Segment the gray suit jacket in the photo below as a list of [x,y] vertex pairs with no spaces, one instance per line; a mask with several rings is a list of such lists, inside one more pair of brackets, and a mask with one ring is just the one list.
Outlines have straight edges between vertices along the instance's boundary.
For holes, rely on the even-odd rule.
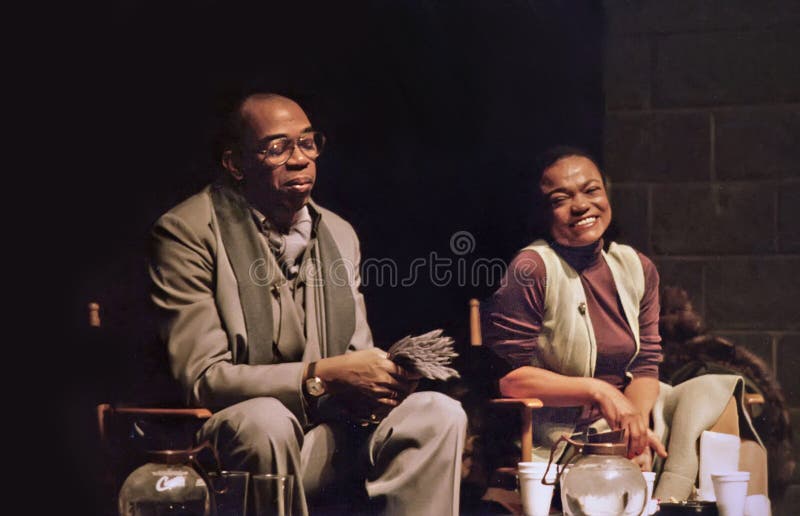
[[[248,346],[245,322],[236,279],[224,247],[208,187],[165,213],[154,225],[151,235],[151,298],[158,310],[160,335],[168,347],[171,372],[181,386],[187,404],[218,409],[255,397],[273,397],[279,400],[304,423],[308,423],[301,385],[304,366],[301,361],[252,366],[239,360]],[[335,214],[312,203],[330,231],[344,263],[351,265],[341,269],[346,270],[355,303],[355,330],[346,350],[364,349],[373,345],[360,286],[360,252],[358,239],[351,225]],[[273,297],[273,314],[281,310]],[[272,257],[267,245],[262,243],[265,255]]]

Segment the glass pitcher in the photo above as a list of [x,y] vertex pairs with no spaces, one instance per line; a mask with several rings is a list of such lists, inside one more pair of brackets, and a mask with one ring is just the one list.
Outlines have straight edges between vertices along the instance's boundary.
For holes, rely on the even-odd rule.
[[206,473],[197,460],[197,455],[206,448],[210,449],[214,455],[219,470],[219,462],[216,451],[206,442],[195,448],[186,450],[161,450],[148,452],[149,462],[136,469],[127,477],[120,490],[118,500],[119,516],[211,516],[214,512],[214,492],[208,488],[209,484]]
[[564,435],[552,446],[548,470],[553,463],[553,456],[560,442],[565,441],[574,446],[578,452],[560,468],[556,464],[557,472],[555,482],[559,482],[562,507],[565,516],[638,516],[642,514],[646,505],[647,484],[639,468],[626,458],[627,448],[626,444],[609,442],[595,443],[575,441]]

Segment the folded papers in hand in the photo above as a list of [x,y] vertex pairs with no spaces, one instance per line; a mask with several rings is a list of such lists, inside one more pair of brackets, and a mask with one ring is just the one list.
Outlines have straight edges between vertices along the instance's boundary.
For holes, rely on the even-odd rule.
[[393,344],[388,350],[389,358],[403,368],[432,380],[446,380],[460,377],[458,371],[449,366],[458,355],[453,348],[453,338],[442,335],[443,330],[439,329],[417,336],[407,336]]

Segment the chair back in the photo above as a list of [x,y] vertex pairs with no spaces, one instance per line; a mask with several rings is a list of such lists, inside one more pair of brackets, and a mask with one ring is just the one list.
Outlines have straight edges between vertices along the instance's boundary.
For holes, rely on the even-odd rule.
[[[196,431],[213,414],[205,408],[190,408],[173,405],[141,403],[143,400],[118,400],[118,389],[104,385],[102,396],[109,396],[113,399],[104,399],[96,405],[96,421],[102,460],[102,476],[99,480],[110,508],[115,506],[117,493],[127,475],[134,469],[147,461],[147,451],[159,449],[188,449],[196,446],[195,437]],[[113,333],[96,334],[98,345],[107,349],[96,350],[105,358],[103,376],[113,379],[123,361],[119,359],[120,349],[112,350],[107,347],[119,345]],[[99,332],[102,327],[101,308],[99,303],[93,301],[88,304],[88,324],[92,332]]]
[[471,298],[469,301],[469,319],[470,341],[471,346],[482,346],[482,337],[480,321],[480,301],[476,298]]

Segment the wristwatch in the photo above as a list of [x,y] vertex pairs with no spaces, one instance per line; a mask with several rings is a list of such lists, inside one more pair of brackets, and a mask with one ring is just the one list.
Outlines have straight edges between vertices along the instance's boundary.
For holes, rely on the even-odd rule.
[[318,397],[323,395],[326,391],[324,383],[319,377],[315,376],[315,370],[316,362],[311,362],[308,367],[306,379],[304,381],[305,392],[312,397]]

